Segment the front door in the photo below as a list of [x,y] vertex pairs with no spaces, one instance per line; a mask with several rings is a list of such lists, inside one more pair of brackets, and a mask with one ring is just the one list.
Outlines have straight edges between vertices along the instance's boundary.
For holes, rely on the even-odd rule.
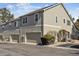
[[67,39],[68,34],[67,36],[67,34],[68,32],[64,30],[60,30],[62,31],[59,31],[58,36],[58,41],[61,42],[65,42]]

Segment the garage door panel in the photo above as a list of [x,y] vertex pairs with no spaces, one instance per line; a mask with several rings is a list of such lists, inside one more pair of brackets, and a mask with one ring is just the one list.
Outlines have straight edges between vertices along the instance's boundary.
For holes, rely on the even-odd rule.
[[2,35],[0,35],[0,41],[3,41],[4,40]]
[[41,33],[37,33],[39,32],[35,33],[26,33],[27,41],[27,42],[31,42],[36,43],[40,42],[41,37]]
[[19,35],[11,35],[13,43],[14,42],[18,42],[19,38]]

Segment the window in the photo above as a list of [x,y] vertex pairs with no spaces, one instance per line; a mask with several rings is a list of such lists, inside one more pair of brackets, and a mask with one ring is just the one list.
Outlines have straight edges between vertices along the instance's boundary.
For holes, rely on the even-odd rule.
[[38,20],[38,16],[39,18],[38,14],[35,14],[35,20],[37,23]]
[[70,33],[68,31],[68,39],[70,37]]
[[2,25],[2,29],[4,29],[4,25]]
[[14,26],[16,26],[16,22],[14,22]]
[[25,18],[23,18],[23,24],[27,23],[27,17]]
[[67,20],[67,25],[71,25],[69,20]]
[[14,24],[15,27],[18,27],[18,21],[15,21]]
[[11,27],[11,23],[7,23],[9,24],[9,27]]
[[65,19],[63,21],[65,24]]
[[57,22],[57,15],[56,17],[56,24]]
[[11,23],[8,24],[11,25]]

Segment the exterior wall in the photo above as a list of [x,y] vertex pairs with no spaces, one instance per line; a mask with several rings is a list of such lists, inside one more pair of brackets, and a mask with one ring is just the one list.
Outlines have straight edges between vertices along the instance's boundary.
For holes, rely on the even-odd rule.
[[[24,24],[21,23],[20,31],[21,35],[23,35],[29,32],[40,32],[42,37],[42,26],[43,14],[42,12],[37,12],[39,13],[32,14],[28,16],[27,17],[27,22],[28,23]],[[35,21],[35,17],[34,19],[35,15],[35,14],[39,14],[39,19],[36,23]],[[25,17],[25,16],[24,15],[24,17]],[[39,25],[40,25],[40,26],[39,27]]]
[[[43,23],[44,27],[44,33],[45,35],[48,31],[52,30],[53,32],[53,30],[58,31],[62,29],[64,29],[70,32],[71,34],[72,28],[72,23],[69,17],[65,11],[61,4],[53,8],[47,9],[49,10],[44,10],[44,22],[43,20],[44,24]],[[67,21],[68,19],[71,23],[71,25],[69,26],[67,25]],[[64,24],[63,19],[65,19],[65,23]],[[57,18],[57,24],[56,21],[56,16]],[[49,30],[49,28],[50,28],[50,29]]]
[[[35,22],[35,17],[34,19],[35,14],[38,14],[36,13],[30,15],[26,15],[19,18],[15,20],[4,24],[0,26],[0,34],[4,36],[2,37],[6,40],[12,39],[11,38],[12,33],[13,34],[19,34],[20,35],[20,39],[23,35],[25,37],[27,32],[40,32],[41,33],[40,36],[42,36],[42,27],[43,13],[42,12],[38,12],[39,16],[39,18],[37,22]],[[23,18],[24,18],[27,17],[27,23],[23,24]],[[15,26],[15,22],[17,22],[17,27]],[[2,26],[4,25],[4,28],[2,30]],[[27,41],[27,40],[28,39],[24,40]],[[40,26],[39,27],[39,25],[40,25]],[[11,40],[11,41],[12,41],[13,40]]]
[[[0,25],[0,32],[2,32],[2,31],[6,31],[6,30],[16,30],[16,29],[19,29],[20,27],[35,26],[36,27],[36,25],[41,25],[42,24],[42,21],[41,21],[43,19],[43,15],[42,12],[38,12],[39,15],[39,20],[36,23],[34,18],[35,14],[37,14],[37,13],[31,14],[31,15],[26,15],[19,18],[13,21],[15,21],[8,22],[2,25]],[[26,18],[27,17],[27,23],[23,24],[23,18]],[[15,26],[15,22],[17,22],[17,27]],[[2,26],[4,26],[4,29],[2,29]],[[11,23],[9,24],[9,23]],[[10,25],[11,24],[11,25]]]
[[[6,23],[0,26],[0,34],[4,36],[3,37],[5,40],[10,39],[11,39],[10,42],[11,40],[12,42],[11,35],[14,34],[18,34],[20,37],[19,39],[21,40],[21,36],[22,37],[25,37],[25,43],[27,41],[26,34],[27,33],[36,32],[40,32],[41,34],[40,35],[42,36],[46,34],[46,33],[50,31],[55,31],[53,32],[57,33],[61,30],[64,29],[69,32],[70,32],[71,35],[72,30],[72,23],[69,17],[61,4],[53,8],[47,9],[49,10],[45,9],[43,10],[45,11],[42,11],[34,13],[27,15],[22,16],[13,21],[9,22]],[[39,19],[36,23],[35,21],[35,14],[39,14]],[[26,18],[27,16],[27,23],[23,24],[23,18]],[[67,25],[67,20],[69,20],[71,24],[71,25]],[[64,20],[65,18],[65,23],[63,22]],[[57,18],[57,22],[56,24],[56,20]],[[16,25],[15,27],[15,23],[16,21]]]
[[76,26],[73,26],[72,31],[72,39],[79,39],[79,31],[74,27]]

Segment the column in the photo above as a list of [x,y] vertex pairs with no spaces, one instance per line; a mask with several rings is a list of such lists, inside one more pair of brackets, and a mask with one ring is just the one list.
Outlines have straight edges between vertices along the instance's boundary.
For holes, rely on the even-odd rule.
[[10,43],[12,43],[12,37],[10,35]]
[[57,32],[55,38],[55,43],[59,42],[58,41]]
[[26,44],[27,40],[26,34],[24,36],[25,42]]

